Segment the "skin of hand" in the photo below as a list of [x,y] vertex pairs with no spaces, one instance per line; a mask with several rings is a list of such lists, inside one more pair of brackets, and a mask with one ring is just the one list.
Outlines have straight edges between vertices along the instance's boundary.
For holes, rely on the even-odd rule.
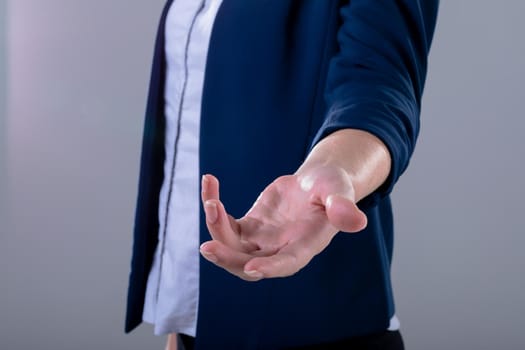
[[367,219],[356,203],[379,187],[386,179],[390,171],[391,161],[388,149],[378,138],[364,131],[352,129],[343,129],[330,134],[318,143],[295,174],[278,177],[260,195],[251,208],[242,218],[236,219],[229,215],[220,199],[218,179],[209,174],[203,176],[201,197],[206,217],[206,221],[212,240],[201,244],[200,251],[204,258],[244,280],[255,281],[265,278],[284,277],[293,275],[309,263],[312,258],[324,250],[339,231],[349,233],[358,232],[366,227]]
[[167,341],[166,345],[165,350],[176,350],[178,349],[177,334],[178,333],[170,333],[167,337]]

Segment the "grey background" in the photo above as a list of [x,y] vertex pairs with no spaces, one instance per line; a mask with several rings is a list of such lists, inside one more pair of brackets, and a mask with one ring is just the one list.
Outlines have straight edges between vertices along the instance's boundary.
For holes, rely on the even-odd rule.
[[[2,208],[0,257],[1,273],[0,349],[162,349],[164,339],[152,335],[151,327],[145,325],[126,337],[122,331],[140,150],[143,115],[155,28],[163,1],[8,0],[0,2],[0,188],[8,208]],[[397,232],[393,275],[399,316],[408,349],[525,349],[523,330],[525,275],[523,208],[525,169],[523,162],[525,121],[523,117],[525,33],[525,1],[460,0],[443,2],[433,48],[422,117],[422,133],[408,172],[402,177],[394,195]],[[7,31],[7,51],[3,46]]]
[[[5,0],[0,0],[0,223],[7,221],[6,208],[6,191],[7,185],[6,166],[7,142],[6,138],[7,134],[6,132],[7,92],[7,52],[6,48],[7,40],[7,28],[6,17],[7,9]],[[3,233],[3,228],[0,225],[0,232]],[[0,238],[0,242],[2,242],[2,238]],[[1,234],[0,237],[4,236]]]

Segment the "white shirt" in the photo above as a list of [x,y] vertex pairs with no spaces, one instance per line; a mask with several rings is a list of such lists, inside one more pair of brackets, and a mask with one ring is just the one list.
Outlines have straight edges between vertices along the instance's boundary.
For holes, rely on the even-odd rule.
[[159,200],[159,239],[147,285],[143,316],[143,320],[155,325],[154,333],[160,335],[175,332],[195,336],[196,331],[199,289],[199,139],[201,104],[207,53],[213,24],[222,0],[174,0],[166,17],[165,42],[165,50],[167,66],[165,86],[165,116],[166,120],[164,177]]
[[[170,8],[166,19],[165,38],[165,50],[167,66],[165,86],[165,115],[166,121],[164,177],[159,200],[159,239],[147,285],[143,316],[143,321],[154,324],[156,336],[175,332],[195,336],[196,332],[199,295],[199,137],[202,93],[207,54],[213,25],[222,0],[174,0]],[[395,315],[391,318],[389,330],[399,330],[399,322]]]

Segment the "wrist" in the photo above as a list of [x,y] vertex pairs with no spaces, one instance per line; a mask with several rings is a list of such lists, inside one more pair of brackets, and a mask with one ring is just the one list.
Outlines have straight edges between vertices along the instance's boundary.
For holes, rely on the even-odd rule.
[[361,200],[380,186],[386,179],[390,171],[391,161],[390,154],[387,148],[382,141],[375,136],[363,130],[349,129],[343,129],[332,133],[324,138],[314,147],[299,169],[296,171],[296,175],[301,176],[310,173],[315,169],[325,168],[334,169],[338,172],[344,173],[345,177],[353,189],[356,201]]

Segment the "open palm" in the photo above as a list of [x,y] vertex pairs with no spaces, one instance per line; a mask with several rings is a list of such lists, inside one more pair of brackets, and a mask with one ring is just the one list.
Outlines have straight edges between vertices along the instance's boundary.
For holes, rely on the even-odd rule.
[[354,192],[350,177],[340,168],[320,166],[298,174],[279,177],[264,190],[244,217],[236,219],[227,214],[219,195],[219,181],[212,175],[203,175],[202,186],[202,199],[206,215],[206,220],[212,239],[201,246],[201,253],[208,260],[245,280],[254,281],[264,278],[281,277],[292,275],[308,264],[313,257],[325,249],[338,231],[355,232],[362,230],[366,225],[366,217],[354,203]]

